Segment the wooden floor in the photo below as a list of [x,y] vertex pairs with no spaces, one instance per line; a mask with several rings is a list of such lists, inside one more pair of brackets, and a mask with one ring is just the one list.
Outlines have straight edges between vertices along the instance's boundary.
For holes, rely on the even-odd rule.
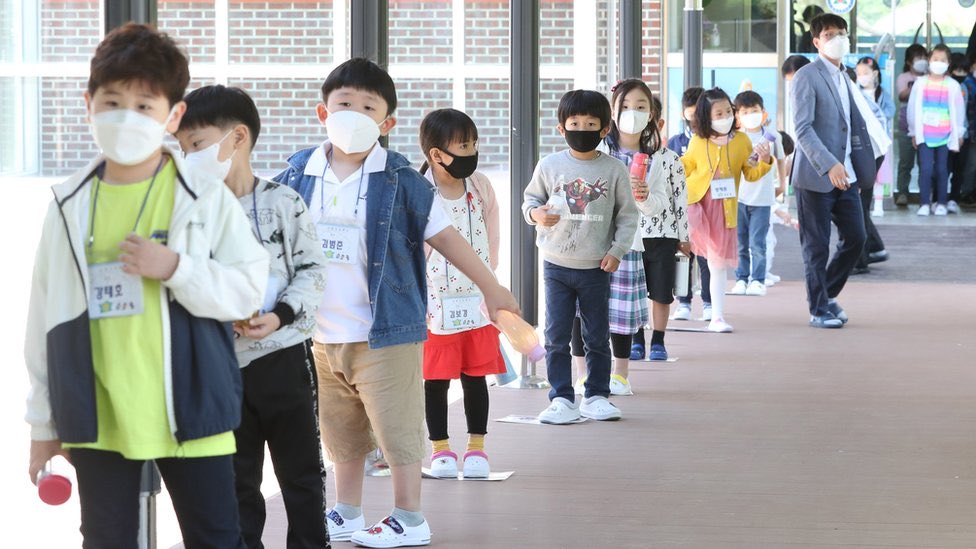
[[[976,356],[974,352],[976,285],[875,283],[856,280],[850,284],[843,303],[852,321],[843,331],[823,331],[806,328],[802,284],[790,281],[772,289],[766,297],[728,297],[727,318],[736,326],[736,334],[668,333],[668,348],[678,362],[665,364],[633,363],[634,396],[614,398],[624,414],[622,422],[553,426],[490,423],[487,447],[494,470],[515,469],[515,475],[503,483],[424,480],[424,508],[437,547],[582,548],[976,547]],[[548,403],[543,391],[492,389],[492,419],[511,414],[535,414]],[[390,479],[368,478],[365,509],[368,522],[377,520],[393,506]],[[268,548],[284,547],[284,518],[280,497],[269,501]],[[451,431],[460,446],[465,430],[460,403],[452,408]]]

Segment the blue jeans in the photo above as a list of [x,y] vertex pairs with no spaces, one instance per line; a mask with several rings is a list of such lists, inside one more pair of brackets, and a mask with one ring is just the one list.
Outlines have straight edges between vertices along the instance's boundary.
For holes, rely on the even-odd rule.
[[750,206],[739,202],[738,207],[738,218],[737,223],[739,263],[736,272],[736,280],[749,282],[751,271],[751,279],[764,284],[766,272],[766,237],[768,232],[771,208],[770,206]]
[[585,397],[597,396],[610,397],[609,382],[611,368],[609,317],[610,274],[598,269],[572,269],[545,262],[544,271],[546,314],[545,334],[547,357],[547,374],[551,389],[549,395],[550,400],[561,397],[571,402],[575,400],[572,378],[572,367],[570,343],[577,302],[582,323],[582,331],[588,375],[585,385]]
[[919,176],[918,181],[921,204],[926,205],[930,204],[933,197],[933,183],[936,193],[936,203],[944,205],[948,202],[948,180],[949,170],[948,147],[945,145],[933,148],[923,143],[918,146]]

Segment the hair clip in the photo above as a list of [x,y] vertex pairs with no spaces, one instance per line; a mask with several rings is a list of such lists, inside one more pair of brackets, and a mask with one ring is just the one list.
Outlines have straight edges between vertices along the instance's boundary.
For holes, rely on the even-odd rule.
[[616,91],[617,87],[624,81],[621,79],[620,78],[610,89],[611,93],[617,92]]

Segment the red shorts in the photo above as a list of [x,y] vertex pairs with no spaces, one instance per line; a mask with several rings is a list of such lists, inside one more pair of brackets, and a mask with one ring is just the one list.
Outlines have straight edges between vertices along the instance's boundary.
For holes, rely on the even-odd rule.
[[506,373],[506,366],[500,350],[499,331],[491,325],[480,328],[448,335],[438,335],[428,332],[428,339],[424,345],[423,375],[426,380],[458,379],[462,373],[472,377],[482,377],[488,375]]

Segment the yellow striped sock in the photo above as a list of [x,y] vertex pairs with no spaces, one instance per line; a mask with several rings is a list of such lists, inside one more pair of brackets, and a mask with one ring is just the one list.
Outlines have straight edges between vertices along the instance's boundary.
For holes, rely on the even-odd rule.
[[468,452],[475,451],[484,451],[484,443],[485,435],[477,434],[469,434],[467,449]]
[[433,453],[437,454],[436,453],[444,451],[450,451],[449,439],[445,439],[439,440],[432,441]]

